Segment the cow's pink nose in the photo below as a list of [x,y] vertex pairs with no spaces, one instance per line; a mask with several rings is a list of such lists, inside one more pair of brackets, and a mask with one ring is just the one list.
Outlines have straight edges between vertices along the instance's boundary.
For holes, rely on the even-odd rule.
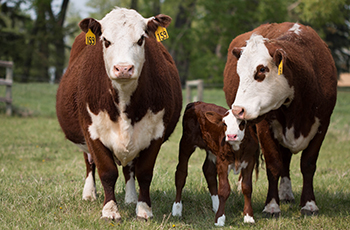
[[132,77],[134,70],[134,66],[132,65],[115,65],[114,68],[114,73],[117,78],[122,79],[127,79]]
[[232,112],[235,117],[243,120],[245,117],[245,112],[244,108],[237,106],[233,106],[232,108]]
[[238,138],[237,134],[227,134],[227,141],[233,141],[237,140],[237,136]]

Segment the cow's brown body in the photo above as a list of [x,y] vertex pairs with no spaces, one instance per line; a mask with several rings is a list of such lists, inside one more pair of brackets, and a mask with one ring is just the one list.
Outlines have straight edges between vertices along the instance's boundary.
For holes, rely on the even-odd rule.
[[[228,50],[228,57],[224,73],[224,88],[227,104],[235,107],[236,94],[240,80],[237,70],[237,65],[239,54],[234,55],[236,48],[245,47],[252,34],[257,34],[269,39],[264,43],[270,53],[274,50],[283,50],[283,74],[294,91],[294,98],[285,102],[282,106],[259,117],[256,121],[262,121],[257,126],[258,136],[267,167],[267,174],[269,182],[269,188],[265,205],[269,204],[273,198],[279,204],[280,199],[287,201],[294,201],[292,193],[286,194],[278,193],[278,182],[279,178],[290,180],[289,169],[292,154],[303,150],[300,165],[303,176],[303,188],[300,203],[304,214],[316,214],[318,210],[317,206],[308,207],[310,201],[315,204],[315,198],[313,188],[313,178],[316,168],[316,163],[321,145],[326,134],[330,122],[330,118],[336,101],[337,87],[337,77],[334,62],[327,46],[320,38],[314,30],[309,27],[298,24],[296,27],[298,31],[290,29],[297,24],[291,23],[283,23],[281,24],[268,24],[260,26],[254,30],[238,36],[232,41]],[[300,137],[311,137],[305,148],[296,145],[295,147],[287,146],[283,141],[288,129],[295,141]],[[263,210],[270,214],[279,214],[280,210]],[[312,126],[319,120],[320,126],[315,126],[317,130]],[[313,138],[311,133],[316,131]],[[276,62],[277,67],[279,62]]]
[[[176,195],[175,203],[180,203],[182,191],[185,184],[188,171],[188,162],[190,157],[197,147],[206,151],[206,158],[202,168],[208,185],[209,190],[212,196],[218,195],[219,199],[219,206],[215,218],[215,223],[218,224],[218,218],[225,214],[225,203],[230,193],[230,187],[228,179],[229,166],[234,168],[238,174],[241,164],[247,164],[245,168],[242,167],[241,172],[242,182],[241,182],[245,203],[243,212],[244,216],[248,215],[253,219],[253,210],[251,205],[252,183],[252,173],[255,166],[258,167],[259,147],[255,132],[251,127],[245,131],[245,135],[238,151],[234,151],[229,143],[225,142],[225,128],[223,124],[219,125],[210,122],[206,117],[205,113],[211,111],[215,112],[224,117],[228,109],[215,105],[202,102],[195,102],[187,105],[183,118],[183,133],[179,147],[179,161],[175,175]],[[214,163],[210,155],[214,154],[216,159]],[[219,178],[219,191],[217,188],[217,175]]]
[[[68,68],[61,81],[57,93],[57,102],[56,106],[58,120],[67,139],[78,145],[86,145],[91,155],[91,160],[84,151],[84,155],[87,169],[87,175],[95,170],[96,165],[105,193],[104,205],[110,201],[116,201],[114,193],[115,183],[118,177],[118,171],[116,163],[122,163],[115,155],[112,150],[103,144],[101,140],[92,138],[89,128],[92,124],[92,116],[96,116],[101,112],[105,112],[112,123],[118,125],[119,121],[130,120],[132,127],[147,115],[149,110],[154,114],[164,111],[162,119],[156,122],[164,124],[164,134],[159,138],[151,140],[150,145],[146,148],[141,150],[134,160],[122,165],[126,181],[136,175],[140,189],[138,201],[144,202],[151,208],[149,189],[152,178],[155,161],[162,143],[167,140],[173,131],[178,121],[182,105],[182,97],[180,81],[174,61],[161,43],[157,42],[151,31],[149,37],[145,39],[145,60],[136,90],[131,95],[130,103],[126,105],[124,110],[121,106],[123,98],[120,98],[120,93],[112,86],[111,79],[107,76],[103,57],[102,42],[98,37],[99,33],[93,32],[97,35],[95,47],[85,45],[85,32],[77,36],[73,45]],[[108,123],[98,128],[108,129]],[[114,215],[108,218],[115,219]]]

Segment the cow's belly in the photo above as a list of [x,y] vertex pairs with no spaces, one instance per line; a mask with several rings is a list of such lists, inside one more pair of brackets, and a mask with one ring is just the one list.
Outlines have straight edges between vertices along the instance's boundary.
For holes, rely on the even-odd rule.
[[157,139],[162,137],[164,132],[164,127],[163,118],[165,111],[164,109],[156,114],[149,110],[143,118],[138,122],[131,124],[131,120],[127,118],[125,114],[121,114],[117,122],[113,122],[110,118],[107,112],[103,111],[96,115],[91,112],[89,108],[87,108],[92,120],[92,124],[88,127],[91,139],[95,140],[98,139],[108,148],[114,153],[116,157],[121,163],[124,166],[133,159],[138,156],[139,152],[149,146],[152,140]]
[[318,129],[320,125],[320,120],[317,118],[315,118],[315,122],[312,125],[309,133],[306,137],[301,134],[297,139],[295,136],[295,130],[293,126],[292,127],[288,129],[288,127],[284,132],[282,125],[276,120],[275,120],[271,123],[271,127],[275,138],[278,140],[281,145],[289,149],[293,153],[297,153],[305,149],[313,138],[317,132]]

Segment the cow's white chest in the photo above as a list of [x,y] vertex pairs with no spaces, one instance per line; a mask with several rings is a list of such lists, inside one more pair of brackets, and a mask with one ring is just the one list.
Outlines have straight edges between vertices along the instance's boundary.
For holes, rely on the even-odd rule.
[[297,153],[302,150],[306,149],[309,143],[313,138],[317,132],[318,129],[320,125],[320,120],[316,117],[314,123],[311,127],[309,134],[307,136],[303,136],[302,133],[297,139],[295,136],[295,130],[293,126],[292,127],[288,129],[288,127],[283,133],[283,128],[281,124],[276,120],[273,121],[271,125],[272,131],[273,129],[274,136],[279,142],[281,145],[291,150],[292,153]]
[[139,121],[132,125],[131,120],[127,118],[125,114],[121,114],[116,122],[112,121],[106,111],[101,111],[96,115],[91,112],[87,105],[87,108],[92,120],[92,124],[88,127],[91,139],[95,140],[98,139],[108,148],[114,153],[116,157],[121,163],[124,166],[138,155],[140,151],[148,147],[153,139],[157,139],[162,137],[164,132],[164,122],[163,124],[164,109],[155,114],[152,111],[148,110],[145,116]]

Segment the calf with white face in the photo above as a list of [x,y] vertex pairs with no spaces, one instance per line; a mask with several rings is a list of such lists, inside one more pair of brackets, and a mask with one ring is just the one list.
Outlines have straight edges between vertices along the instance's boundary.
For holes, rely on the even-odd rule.
[[[241,186],[245,201],[243,213],[245,223],[254,223],[253,212],[251,205],[252,181],[252,174],[254,167],[258,168],[259,148],[255,132],[249,127],[246,129],[244,120],[237,119],[232,113],[224,108],[216,105],[202,102],[195,102],[187,105],[183,118],[183,134],[180,142],[179,151],[179,160],[175,174],[176,196],[172,211],[172,216],[182,216],[182,200],[181,202],[182,191],[186,181],[188,169],[188,161],[194,151],[198,147],[206,151],[206,158],[203,167],[203,172],[206,179],[212,200],[212,206],[215,213],[215,225],[222,226],[225,224],[225,204],[230,192],[230,187],[228,178],[228,174],[232,168],[235,174],[241,173]],[[217,175],[219,179],[219,190],[217,183]]]

